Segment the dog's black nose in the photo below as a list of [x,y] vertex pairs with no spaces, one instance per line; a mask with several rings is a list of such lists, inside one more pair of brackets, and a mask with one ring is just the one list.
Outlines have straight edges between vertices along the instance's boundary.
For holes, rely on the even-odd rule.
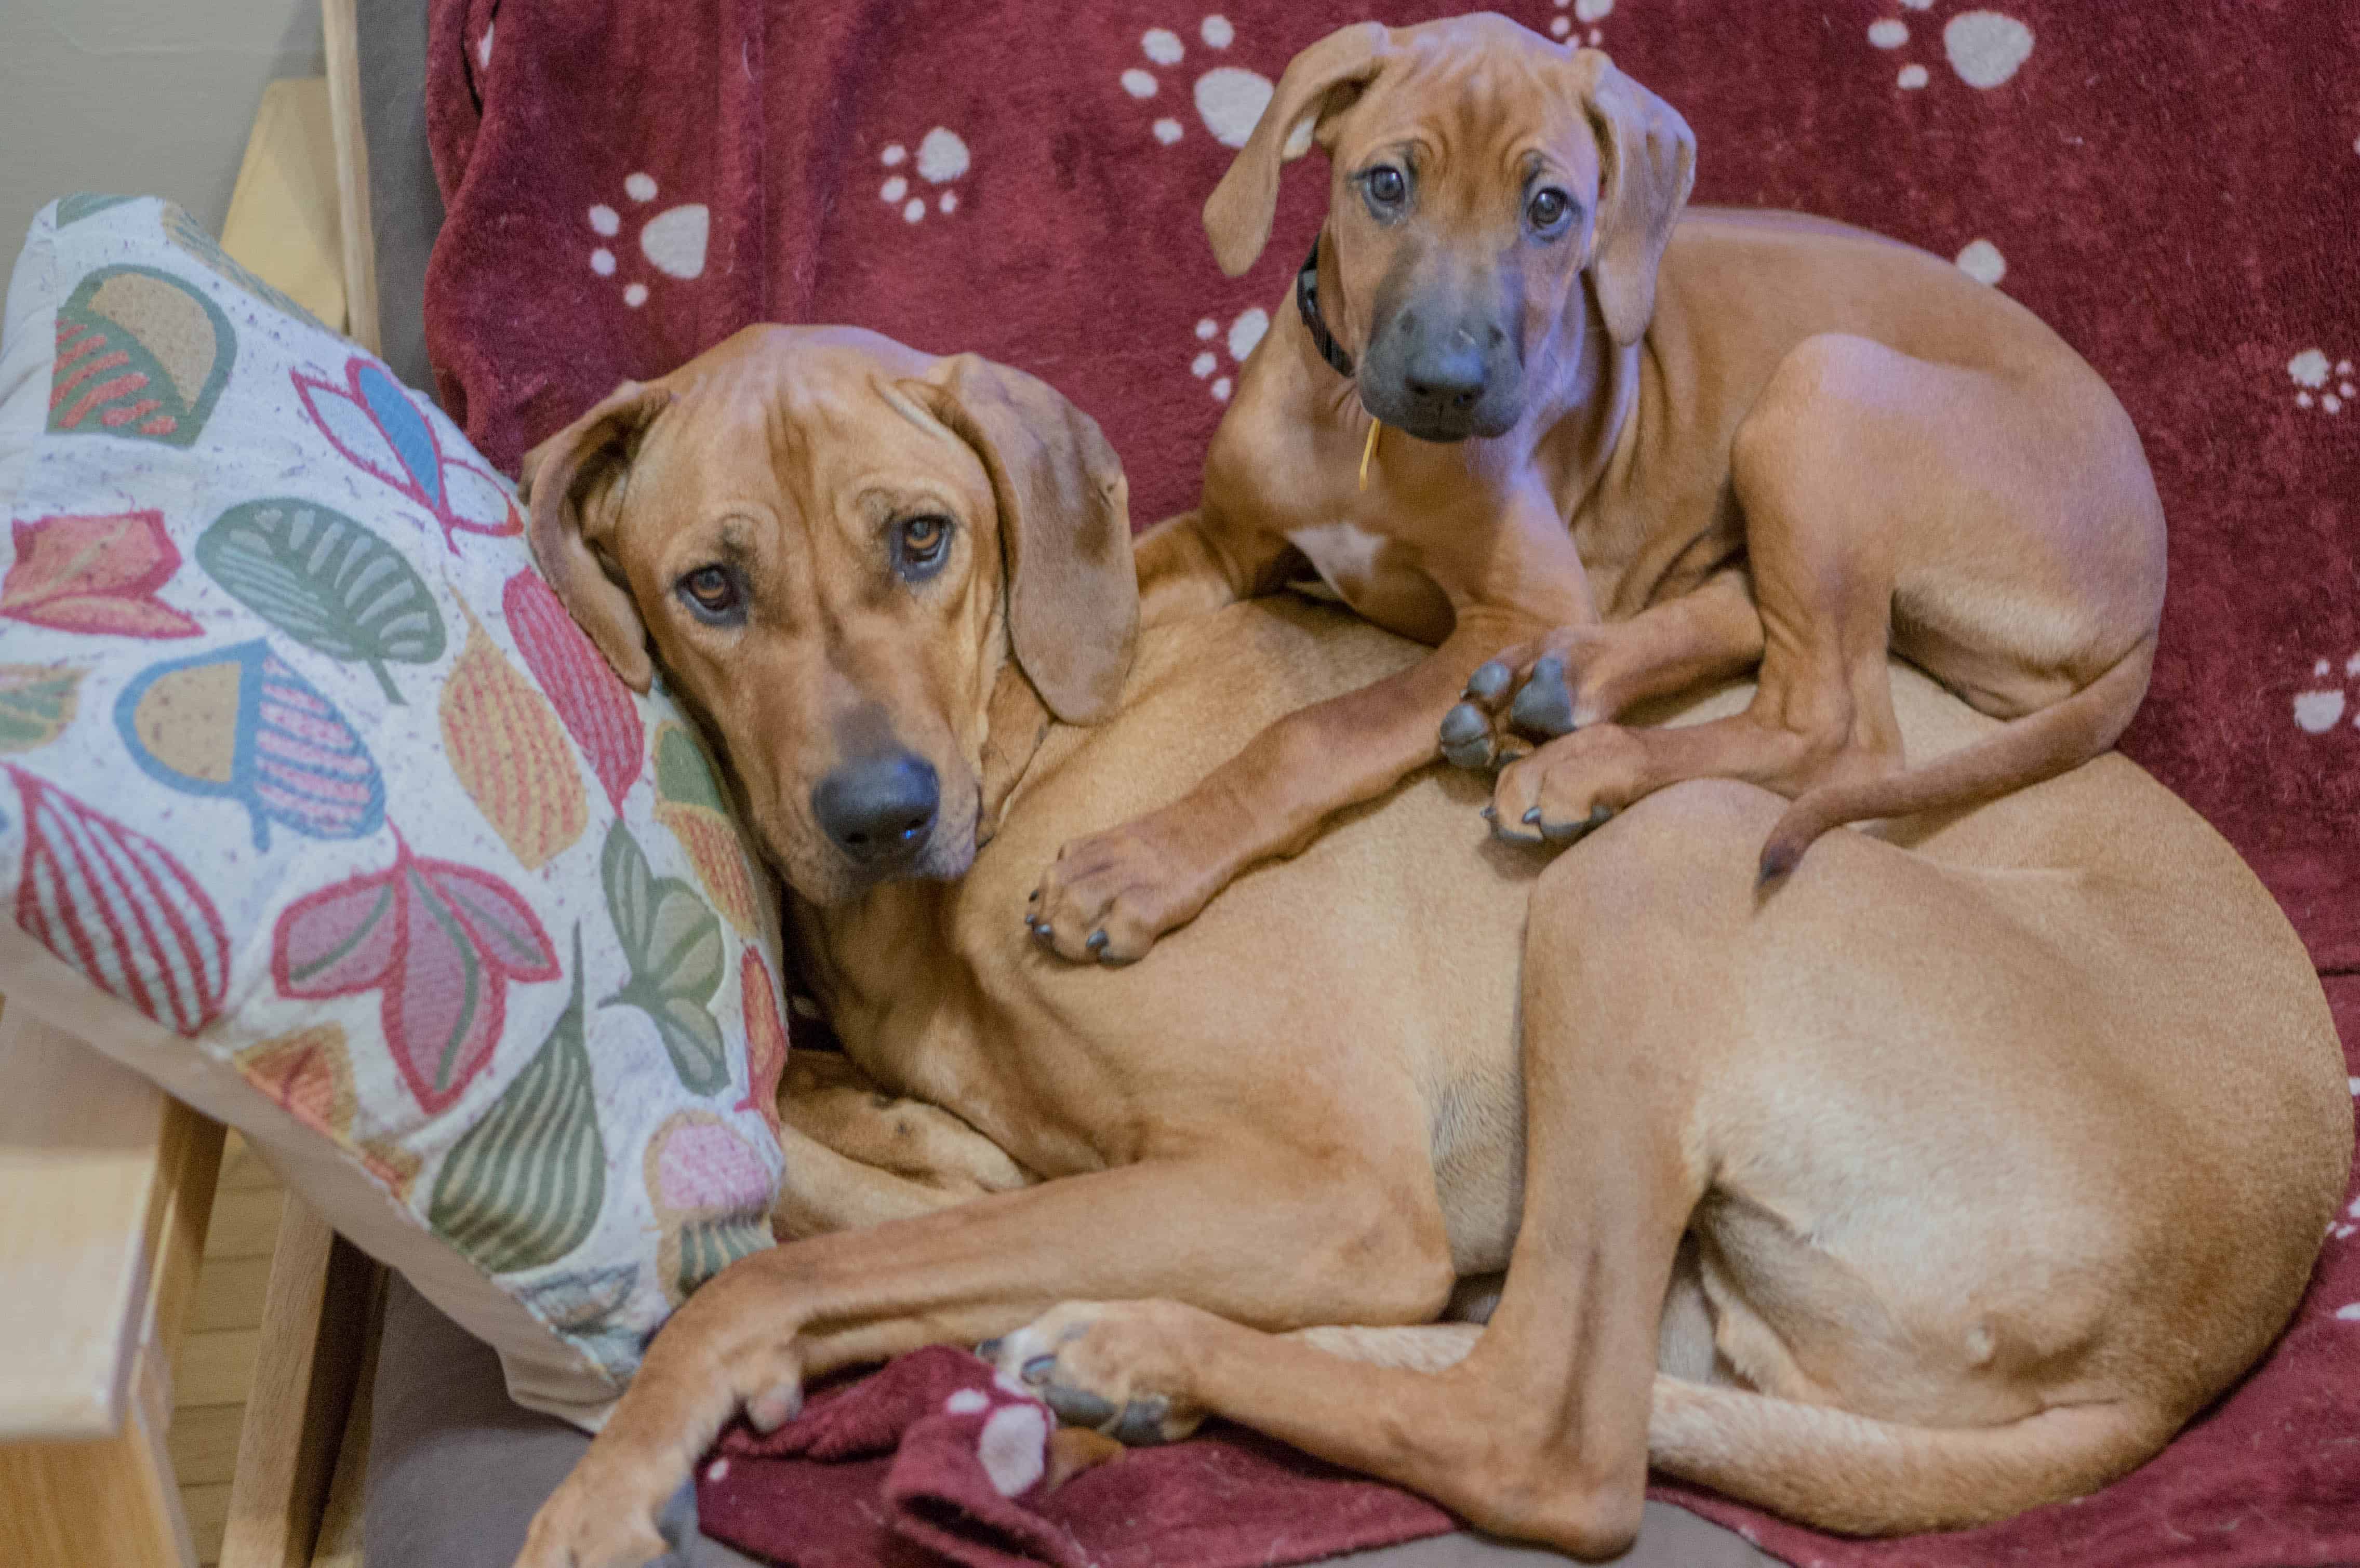
[[866,864],[912,857],[922,851],[935,822],[940,800],[936,771],[928,762],[905,751],[845,764],[830,771],[814,790],[814,811],[821,829],[850,859]]
[[1489,387],[1487,358],[1479,345],[1465,338],[1453,345],[1430,347],[1416,354],[1404,368],[1404,387],[1412,399],[1437,414],[1463,417],[1473,408]]

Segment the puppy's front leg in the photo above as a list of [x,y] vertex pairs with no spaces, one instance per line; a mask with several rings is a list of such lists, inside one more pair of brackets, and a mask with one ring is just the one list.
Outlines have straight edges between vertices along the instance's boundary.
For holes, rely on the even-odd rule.
[[636,1378],[580,1463],[535,1518],[518,1568],[635,1568],[665,1550],[653,1521],[721,1426],[742,1407],[758,1424],[774,1427],[795,1412],[804,1379],[936,1343],[971,1344],[1019,1327],[1065,1298],[1171,1297],[1272,1330],[1338,1322],[1418,1322],[1438,1311],[1451,1286],[1448,1244],[1430,1183],[1422,1194],[1380,1174],[1415,1168],[1412,1157],[1346,1170],[1284,1151],[1232,1146],[1185,1160],[1153,1161],[977,1199],[954,1210],[781,1247],[734,1264],[694,1295],[653,1342]]
[[1140,624],[1142,629],[1214,612],[1241,600],[1278,591],[1301,558],[1285,538],[1254,528],[1232,524],[1218,514],[1201,508],[1168,518],[1142,533],[1133,544],[1140,596]]
[[1181,800],[1148,816],[1064,845],[1032,899],[1028,920],[1037,939],[1068,961],[1120,964],[1142,957],[1159,936],[1192,920],[1232,878],[1260,860],[1298,852],[1333,813],[1378,796],[1439,754],[1436,724],[1478,666],[1535,625],[1519,617],[1470,609],[1444,644],[1419,664],[1361,690],[1301,710],[1272,724]]

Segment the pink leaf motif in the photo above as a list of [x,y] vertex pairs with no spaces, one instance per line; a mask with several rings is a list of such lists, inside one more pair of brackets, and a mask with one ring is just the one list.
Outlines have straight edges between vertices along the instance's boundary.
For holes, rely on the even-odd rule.
[[438,1113],[454,1102],[488,1062],[503,1029],[507,985],[559,978],[556,953],[535,914],[516,893],[490,875],[453,863],[414,856],[397,834],[397,860],[388,870],[360,875],[307,896],[283,912],[274,931],[273,973],[279,991],[292,998],[319,999],[381,988],[380,1016],[386,1040],[410,1091],[426,1112]]
[[446,546],[455,554],[457,530],[500,538],[522,532],[522,517],[512,498],[497,480],[475,464],[445,453],[432,421],[421,412],[409,393],[374,359],[356,354],[347,359],[344,387],[298,369],[289,372],[308,416],[335,449],[352,463],[432,514],[445,534]]
[[200,885],[159,844],[101,814],[28,772],[9,767],[25,815],[25,850],[15,915],[18,926],[99,987],[186,1037],[200,1033],[222,1010],[230,968],[230,942],[221,918]]
[[781,1015],[770,969],[756,948],[748,944],[742,952],[740,966],[741,990],[749,1091],[734,1109],[756,1111],[775,1138],[781,1132],[777,1098],[780,1079],[789,1055],[789,1038]]
[[158,639],[195,636],[201,629],[197,622],[154,597],[180,566],[180,555],[165,530],[160,512],[151,509],[111,515],[59,515],[13,524],[15,559],[0,586],[0,615],[69,632]]
[[644,731],[639,709],[629,691],[544,581],[529,568],[509,579],[503,591],[503,610],[510,631],[534,679],[548,696],[571,736],[589,761],[617,813],[641,770],[645,750]]

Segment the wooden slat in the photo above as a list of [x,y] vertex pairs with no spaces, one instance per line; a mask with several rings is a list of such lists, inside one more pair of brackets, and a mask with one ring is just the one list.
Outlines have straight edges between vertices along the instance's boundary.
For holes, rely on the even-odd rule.
[[337,175],[326,78],[277,80],[267,86],[246,149],[221,236],[223,246],[245,267],[297,301],[333,330],[342,330],[345,310],[341,223],[335,193]]
[[378,1351],[381,1339],[388,1275],[382,1268],[373,1268],[361,1363],[355,1377],[354,1394],[322,1515],[320,1534],[309,1568],[364,1568],[364,1507]]
[[173,1410],[166,1444],[177,1483],[183,1487],[228,1482],[232,1476],[245,1408],[242,1403],[191,1406],[181,1402]]
[[121,1433],[142,1347],[176,1339],[189,1302],[222,1149],[222,1129],[174,1104],[145,1080],[16,1007],[0,1016],[0,1442],[95,1439]]
[[259,1335],[261,1350],[249,1389],[220,1559],[224,1568],[305,1568],[316,1541],[360,1362],[373,1279],[371,1266],[300,1201],[289,1201],[279,1230]]
[[380,351],[381,343],[368,180],[368,161],[363,120],[355,0],[322,0],[330,119],[335,158],[347,335],[373,354]]
[[0,1446],[0,1563],[16,1568],[191,1568],[201,1562],[161,1439],[161,1430],[143,1404],[131,1413],[121,1434],[94,1443],[34,1443]]

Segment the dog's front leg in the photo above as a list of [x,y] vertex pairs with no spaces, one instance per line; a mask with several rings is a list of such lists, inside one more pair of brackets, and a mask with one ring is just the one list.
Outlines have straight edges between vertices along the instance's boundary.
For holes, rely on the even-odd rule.
[[1203,509],[1175,516],[1146,530],[1133,544],[1140,594],[1140,623],[1142,629],[1211,613],[1241,600],[1278,591],[1302,559],[1284,537],[1254,528],[1232,524]]
[[1142,957],[1159,936],[1192,920],[1233,877],[1261,860],[1298,852],[1333,813],[1380,795],[1439,754],[1436,724],[1476,669],[1509,641],[1535,628],[1522,618],[1475,610],[1465,613],[1448,640],[1420,663],[1361,690],[1301,710],[1270,725],[1180,800],[1143,818],[1064,845],[1032,901],[1029,921],[1036,938],[1068,961],[1120,964]]
[[536,1516],[518,1568],[623,1568],[650,1561],[666,1549],[653,1521],[721,1426],[742,1407],[758,1425],[775,1426],[795,1412],[805,1379],[936,1343],[971,1344],[1015,1329],[1066,1298],[1168,1297],[1272,1330],[1332,1322],[1403,1323],[1432,1317],[1450,1290],[1448,1245],[1430,1184],[1421,1195],[1367,1170],[1346,1171],[1289,1154],[1232,1149],[1180,1161],[1153,1161],[981,1198],[947,1212],[772,1248],[726,1269],[687,1302],[652,1344],[637,1377],[575,1470]]

